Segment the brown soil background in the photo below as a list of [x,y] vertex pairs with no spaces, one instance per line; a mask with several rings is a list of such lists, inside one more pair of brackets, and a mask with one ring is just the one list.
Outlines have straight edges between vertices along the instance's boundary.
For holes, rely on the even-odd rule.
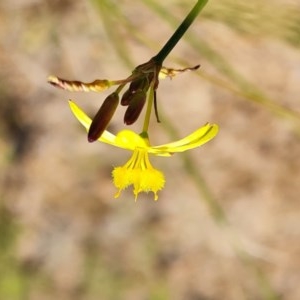
[[[176,57],[183,58],[192,66],[201,63],[199,71],[180,75],[172,80],[161,81],[158,93],[163,125],[152,122],[151,137],[154,144],[169,142],[171,138],[164,129],[164,117],[170,119],[182,137],[208,121],[219,124],[220,132],[215,139],[203,147],[190,152],[193,163],[202,175],[214,199],[224,210],[231,226],[220,225],[211,213],[195,182],[185,168],[181,154],[170,158],[152,158],[153,165],[165,173],[167,182],[156,203],[150,195],[141,195],[135,204],[131,190],[125,191],[118,200],[113,198],[115,191],[110,175],[112,167],[124,164],[130,154],[99,143],[87,144],[85,133],[70,113],[66,99],[73,98],[93,116],[107,94],[78,94],[55,89],[46,83],[47,75],[54,74],[63,78],[91,81],[97,78],[125,78],[131,71],[121,60],[94,5],[87,1],[1,0],[0,5],[0,181],[1,185],[0,204],[0,300],[23,299],[38,300],[63,299],[165,299],[210,300],[273,299],[300,300],[300,162],[299,121],[275,113],[265,105],[260,105],[200,77],[202,72],[227,80],[209,59],[182,40],[166,61],[167,66],[176,67]],[[281,26],[270,28],[263,25],[281,21],[280,17],[267,20],[260,28],[251,12],[244,21],[253,31],[237,29],[239,14],[235,11],[226,20],[225,10],[217,10],[217,1],[211,1],[193,25],[191,32],[220,52],[236,70],[270,97],[273,102],[300,113],[300,53],[297,45],[289,43],[276,32]],[[153,41],[148,45],[140,43],[117,20],[115,26],[121,29],[123,40],[119,41],[137,66],[152,57],[172,33],[172,28],[141,1],[117,1],[121,11],[145,40]],[[194,1],[164,1],[163,6],[182,19]],[[268,5],[299,10],[299,1],[270,1]],[[124,110],[120,107],[109,128],[115,132],[123,127],[122,120]],[[140,128],[141,122],[133,127]]]

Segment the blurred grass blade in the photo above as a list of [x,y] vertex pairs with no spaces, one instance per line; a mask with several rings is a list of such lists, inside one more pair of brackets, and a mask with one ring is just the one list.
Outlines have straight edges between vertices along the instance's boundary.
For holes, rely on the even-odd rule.
[[117,6],[112,3],[112,1],[106,0],[91,0],[91,1],[97,9],[100,14],[101,19],[106,32],[114,46],[116,51],[121,59],[125,65],[131,69],[133,66],[128,54],[130,52],[122,36],[119,31],[121,27],[117,24],[123,25],[117,17],[115,13]]

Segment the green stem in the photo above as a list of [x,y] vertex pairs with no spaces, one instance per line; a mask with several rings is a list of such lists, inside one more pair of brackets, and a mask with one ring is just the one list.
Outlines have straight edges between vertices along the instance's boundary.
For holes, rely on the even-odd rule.
[[148,95],[147,108],[144,121],[142,133],[147,133],[148,131],[150,120],[151,112],[153,104],[154,98],[154,92],[153,83],[152,83],[149,89]]
[[163,47],[156,56],[152,57],[156,62],[157,63],[161,65],[166,57],[167,57],[172,50],[193,22],[208,1],[209,0],[198,0],[197,2],[190,12],[186,17],[184,20],[174,33]]

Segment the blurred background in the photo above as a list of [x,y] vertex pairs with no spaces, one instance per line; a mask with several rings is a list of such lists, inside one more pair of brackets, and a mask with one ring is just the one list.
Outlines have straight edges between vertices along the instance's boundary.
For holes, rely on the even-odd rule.
[[[125,164],[131,154],[99,143],[87,144],[86,133],[71,114],[67,102],[71,97],[92,116],[108,93],[72,93],[54,88],[47,83],[47,76],[51,74],[64,78],[91,81],[97,78],[120,79],[127,77],[135,66],[147,61],[156,54],[196,2],[185,0],[160,1],[68,0],[0,0],[0,279],[0,300],[100,299],[189,300],[300,299],[300,145],[299,141],[300,125],[300,0],[236,0],[210,1],[165,62],[167,67],[185,67],[201,64],[201,69],[159,82],[158,103],[162,123],[158,124],[153,117],[150,131],[152,144],[165,143],[188,134],[208,121],[219,124],[220,132],[216,138],[202,147],[170,158],[151,158],[153,165],[165,173],[166,185],[157,202],[153,202],[153,194],[141,194],[135,204],[131,189],[124,191],[119,199],[113,199],[115,191],[111,178],[112,167]],[[109,129],[114,132],[123,128],[124,107],[119,107]],[[133,128],[140,131],[141,126],[139,122]]]

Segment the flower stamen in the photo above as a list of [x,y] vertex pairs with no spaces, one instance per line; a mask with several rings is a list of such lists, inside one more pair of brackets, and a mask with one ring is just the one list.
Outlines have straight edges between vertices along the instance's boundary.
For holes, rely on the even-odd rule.
[[140,192],[150,192],[150,191],[154,193],[154,200],[157,200],[158,198],[157,192],[163,188],[165,183],[165,179],[163,173],[152,166],[149,160],[148,153],[146,149],[138,148],[134,150],[134,151],[131,157],[127,163],[123,166],[114,168],[112,173],[114,185],[118,188],[115,198],[118,198],[120,195],[122,190],[126,189],[128,186],[133,185],[133,192],[135,196],[135,200],[137,200],[137,197]]

